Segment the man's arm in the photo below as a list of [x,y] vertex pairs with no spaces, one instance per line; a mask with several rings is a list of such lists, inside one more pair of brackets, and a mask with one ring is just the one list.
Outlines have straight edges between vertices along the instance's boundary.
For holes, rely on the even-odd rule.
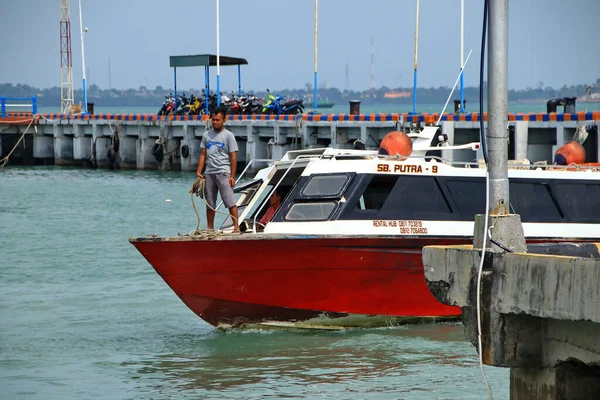
[[206,148],[202,148],[201,151],[200,155],[199,160],[197,171],[197,177],[202,178],[204,178],[203,177],[202,173],[205,165],[206,159]]
[[229,155],[231,171],[231,176],[230,174],[229,182],[232,188],[235,186],[235,179],[237,164],[237,153],[235,152],[230,152]]

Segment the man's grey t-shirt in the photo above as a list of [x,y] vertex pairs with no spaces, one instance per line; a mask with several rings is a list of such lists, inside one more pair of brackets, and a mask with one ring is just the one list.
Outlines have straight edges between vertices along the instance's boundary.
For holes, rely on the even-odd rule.
[[201,149],[206,148],[206,155],[205,174],[211,174],[222,173],[231,174],[231,169],[229,155],[232,152],[238,152],[238,146],[233,133],[223,128],[220,132],[216,132],[212,129],[204,133],[201,142]]

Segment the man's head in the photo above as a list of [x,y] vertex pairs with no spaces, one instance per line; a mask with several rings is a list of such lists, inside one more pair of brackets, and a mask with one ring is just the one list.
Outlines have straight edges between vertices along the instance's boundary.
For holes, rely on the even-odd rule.
[[226,114],[224,109],[222,108],[216,108],[211,114],[211,121],[213,129],[218,132],[222,130],[225,120]]
[[281,202],[281,195],[279,191],[280,190],[276,190],[274,191],[273,191],[269,199],[269,205],[275,208],[277,208],[280,206]]

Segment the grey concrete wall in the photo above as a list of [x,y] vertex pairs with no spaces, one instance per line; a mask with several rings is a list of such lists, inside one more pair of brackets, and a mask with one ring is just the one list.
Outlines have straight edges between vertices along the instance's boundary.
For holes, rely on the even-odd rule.
[[[243,163],[255,158],[279,157],[291,149],[323,147],[351,148],[354,140],[361,139],[369,149],[376,149],[382,138],[390,131],[407,129],[411,124],[403,121],[299,121],[232,120],[226,122],[226,127],[235,134],[240,145],[239,161]],[[169,163],[173,168],[191,171],[196,170],[198,157],[198,143],[204,131],[210,127],[208,121],[119,121],[121,143],[120,158],[124,168],[153,169],[162,168],[150,152],[157,138],[168,146],[175,156]],[[101,138],[109,138],[115,129],[116,121],[104,120],[73,120],[49,121],[41,119],[34,143],[36,158],[57,158],[57,164],[68,164],[90,158],[92,138],[96,138],[100,145],[97,149],[99,159],[105,159],[105,143]],[[595,124],[599,130],[599,121],[510,121],[515,128],[515,159],[528,158],[531,162],[540,161],[552,162],[554,153],[557,147],[570,139],[578,127],[587,124]],[[461,121],[442,121],[442,129],[452,144],[463,144],[479,140],[479,122]],[[475,153],[470,151],[454,152],[442,151],[442,157],[451,161],[469,162],[476,158],[481,159],[483,155],[481,150]],[[590,160],[597,161],[600,150],[600,141],[596,132],[585,146],[591,154]],[[51,137],[53,150],[51,155],[46,154],[47,141],[36,137]],[[182,145],[187,145],[191,151],[186,160],[180,157]],[[3,126],[0,135],[11,130],[11,126]],[[128,138],[135,139],[135,161],[132,143]]]
[[42,159],[47,158],[54,158],[54,139],[52,136],[38,135],[40,134],[34,136],[34,157]]
[[[480,251],[469,246],[426,246],[423,250],[424,275],[430,290],[441,303],[461,306],[466,337],[477,347],[478,341],[478,313],[481,320],[482,356],[484,364],[511,368],[511,399],[595,399],[600,397],[600,259],[594,258],[522,253],[487,253],[483,264],[481,292],[477,291],[478,268],[481,260]],[[476,310],[478,299],[481,304],[481,311]]]

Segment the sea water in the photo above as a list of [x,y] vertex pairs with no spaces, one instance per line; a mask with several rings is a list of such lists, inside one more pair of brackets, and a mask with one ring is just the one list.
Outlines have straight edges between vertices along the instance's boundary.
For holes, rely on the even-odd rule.
[[[127,239],[148,234],[175,235],[196,229],[197,221],[188,191],[195,177],[191,172],[108,171],[52,167],[7,167],[0,170],[0,399],[277,399],[487,399],[487,392],[479,367],[477,350],[465,340],[461,324],[428,324],[386,328],[329,332],[281,331],[245,331],[219,332],[190,312]],[[509,370],[489,367],[485,368],[496,399],[508,398]],[[202,226],[206,226],[202,203],[198,200]]]

